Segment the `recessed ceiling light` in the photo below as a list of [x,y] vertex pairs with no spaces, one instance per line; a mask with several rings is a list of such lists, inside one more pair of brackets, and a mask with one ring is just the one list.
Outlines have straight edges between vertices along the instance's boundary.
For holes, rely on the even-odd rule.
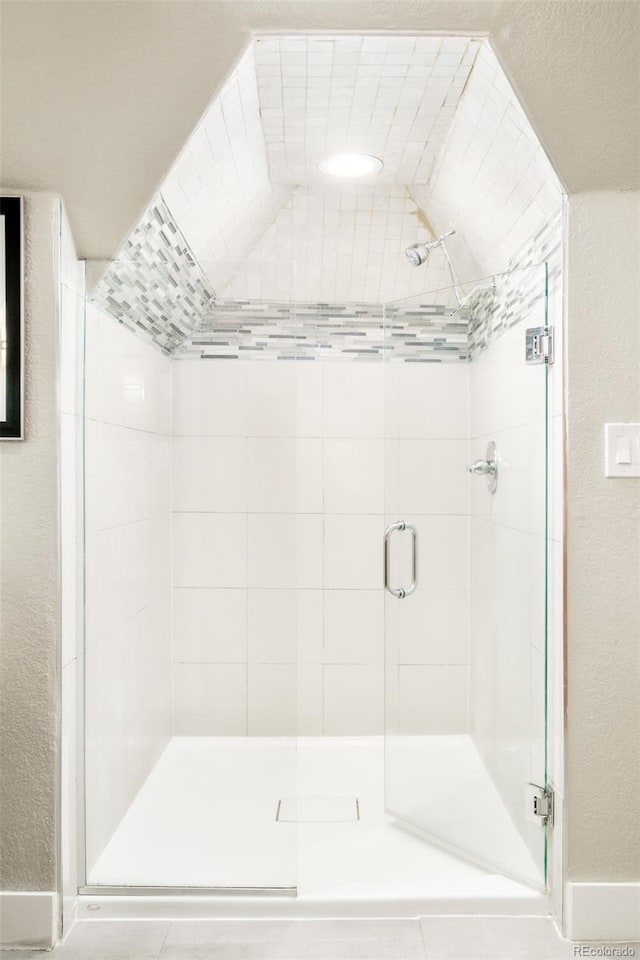
[[371,155],[346,153],[333,155],[322,160],[318,165],[321,172],[328,175],[339,177],[358,177],[377,172],[382,169],[383,163],[380,159]]

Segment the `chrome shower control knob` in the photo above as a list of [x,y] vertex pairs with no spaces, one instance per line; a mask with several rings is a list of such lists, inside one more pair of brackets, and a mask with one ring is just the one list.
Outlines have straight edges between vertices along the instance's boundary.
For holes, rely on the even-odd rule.
[[487,460],[479,459],[468,466],[468,472],[478,475],[487,475],[495,473],[496,467],[495,463],[489,462]]
[[498,458],[495,444],[492,440],[487,446],[485,459],[477,459],[467,467],[468,472],[474,475],[486,476],[488,489],[491,494],[495,493],[497,488],[498,472]]

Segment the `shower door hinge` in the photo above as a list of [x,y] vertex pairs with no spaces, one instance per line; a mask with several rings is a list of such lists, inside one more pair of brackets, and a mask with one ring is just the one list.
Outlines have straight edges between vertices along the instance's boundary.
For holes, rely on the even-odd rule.
[[551,365],[554,361],[554,329],[552,326],[544,327],[531,327],[526,330],[526,364],[546,364]]
[[553,826],[554,802],[554,793],[550,786],[544,787],[530,782],[528,785],[529,810],[527,811],[529,819],[539,823],[543,826]]

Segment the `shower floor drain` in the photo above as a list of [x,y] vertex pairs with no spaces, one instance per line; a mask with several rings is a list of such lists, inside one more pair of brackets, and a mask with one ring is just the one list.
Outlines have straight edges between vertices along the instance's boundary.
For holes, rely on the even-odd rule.
[[357,797],[329,796],[296,796],[279,799],[276,815],[276,821],[283,822],[341,822],[356,821],[360,819],[359,803]]

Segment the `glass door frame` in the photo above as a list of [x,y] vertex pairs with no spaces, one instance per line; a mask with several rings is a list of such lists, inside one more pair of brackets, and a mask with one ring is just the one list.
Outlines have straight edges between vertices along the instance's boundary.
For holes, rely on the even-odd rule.
[[[498,489],[502,473],[513,497],[514,474],[524,486],[528,482],[525,475],[535,469],[538,491],[530,509],[536,516],[538,541],[532,543],[532,562],[536,567],[536,634],[532,639],[528,683],[530,689],[522,692],[530,702],[529,718],[535,717],[528,734],[532,743],[535,736],[535,756],[532,748],[527,781],[522,783],[522,806],[511,795],[501,831],[496,826],[496,838],[501,842],[518,820],[510,848],[515,849],[518,837],[525,836],[527,845],[535,851],[530,864],[526,856],[510,858],[509,847],[501,851],[498,841],[492,845],[473,843],[462,827],[465,816],[465,803],[460,804],[457,823],[452,811],[463,790],[447,772],[446,756],[433,761],[439,773],[430,785],[428,777],[414,779],[405,796],[398,789],[403,767],[426,768],[430,762],[409,744],[419,740],[409,714],[409,694],[403,696],[401,674],[411,675],[411,665],[402,663],[401,645],[415,649],[409,635],[403,636],[399,618],[404,604],[415,603],[421,591],[431,585],[423,581],[431,568],[423,537],[418,532],[418,549],[421,584],[410,573],[410,553],[416,549],[414,533],[412,548],[401,545],[403,533],[421,527],[410,501],[409,491],[414,485],[406,478],[404,494],[400,475],[405,468],[398,459],[401,446],[420,442],[402,427],[407,411],[407,398],[411,392],[398,385],[398,370],[405,366],[420,370],[427,379],[431,370],[451,367],[452,357],[458,357],[470,373],[474,359],[489,356],[486,344],[499,344],[494,350],[506,371],[516,363],[525,364],[525,330],[531,327],[549,331],[548,294],[548,266],[544,263],[410,298],[393,301],[384,305],[385,415],[387,420],[385,466],[387,494],[384,554],[385,589],[385,800],[388,812],[413,831],[473,862],[538,889],[544,889],[547,881],[547,827],[532,817],[532,782],[548,790],[548,681],[549,555],[549,365],[543,358],[539,366],[528,366],[519,378],[512,375],[514,389],[518,391],[518,378],[531,395],[531,407],[523,421],[529,418],[534,424],[537,460],[524,471],[516,462],[498,464]],[[509,781],[500,782],[500,763],[494,763],[494,775],[486,778],[491,782],[496,776],[497,796],[501,800]],[[433,810],[439,794],[441,800],[448,794],[448,811],[440,813],[440,830]],[[461,315],[466,326],[467,342],[462,345],[458,338],[459,330],[452,321]],[[394,548],[390,542],[395,538],[395,551],[405,553],[394,579],[392,556]],[[477,778],[491,760],[488,747],[477,765]],[[393,756],[403,737],[409,745],[401,762]],[[415,793],[431,790],[431,798],[425,792],[423,808],[416,807]],[[518,424],[507,422],[500,427],[517,434]],[[468,462],[485,455],[476,447]],[[446,469],[446,464],[432,462],[433,470]],[[487,375],[484,382],[491,388],[496,382]],[[478,488],[471,490],[472,500],[478,500]],[[467,733],[472,732],[471,713],[467,722]],[[467,519],[472,524],[473,512],[470,504]],[[412,343],[419,345],[418,351],[411,356]],[[445,395],[440,398],[443,406],[451,399]],[[467,440],[470,444],[473,431],[469,425]],[[491,464],[478,462],[478,468],[489,468]],[[473,795],[471,782],[467,785],[469,796]],[[496,587],[495,603],[501,602]],[[497,511],[499,500],[497,496],[493,505]],[[470,479],[481,484],[482,477]],[[504,683],[497,690],[503,693]]]

